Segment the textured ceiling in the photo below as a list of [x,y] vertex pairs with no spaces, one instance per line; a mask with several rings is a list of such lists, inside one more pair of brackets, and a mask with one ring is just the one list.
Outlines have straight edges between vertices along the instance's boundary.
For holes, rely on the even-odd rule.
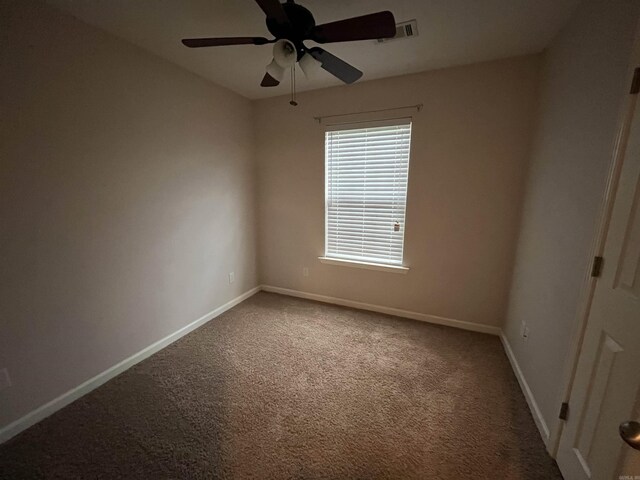
[[[297,2],[311,10],[318,24],[387,9],[393,12],[397,22],[417,19],[419,36],[382,43],[367,41],[323,45],[327,50],[354,65],[365,73],[361,81],[538,52],[545,48],[571,15],[579,0],[301,0]],[[240,46],[188,49],[180,43],[180,38],[208,36],[270,36],[265,26],[263,13],[253,0],[47,0],[52,4],[88,23],[96,26],[251,99],[286,94],[289,88],[288,81],[275,88],[261,88],[259,84],[272,57],[272,46]],[[314,78],[308,79],[300,76],[296,86],[301,91],[341,84],[322,69]]]

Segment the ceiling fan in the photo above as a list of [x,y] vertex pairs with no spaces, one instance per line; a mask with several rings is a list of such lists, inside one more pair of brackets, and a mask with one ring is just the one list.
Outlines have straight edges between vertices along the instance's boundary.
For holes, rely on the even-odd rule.
[[269,31],[275,38],[253,37],[194,38],[181,40],[184,45],[191,48],[248,44],[259,45],[274,43],[274,58],[267,68],[260,86],[271,87],[278,86],[283,77],[285,69],[294,66],[297,61],[306,76],[318,68],[322,68],[347,84],[353,83],[363,75],[361,71],[320,47],[308,47],[303,43],[308,40],[321,44],[339,42],[388,38],[395,36],[396,31],[394,15],[388,10],[319,25],[315,24],[314,17],[308,9],[289,0],[281,4],[279,0],[254,0],[266,15],[266,24]]

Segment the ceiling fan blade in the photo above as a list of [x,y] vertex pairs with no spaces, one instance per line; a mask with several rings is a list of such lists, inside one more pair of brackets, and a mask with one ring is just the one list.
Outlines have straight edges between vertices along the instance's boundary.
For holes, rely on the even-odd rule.
[[319,47],[314,47],[309,50],[310,54],[322,64],[322,68],[347,84],[353,83],[363,76],[363,72],[323,49]]
[[319,43],[326,43],[387,38],[395,37],[396,31],[395,20],[393,15],[389,10],[380,12],[324,24],[319,25],[314,27],[309,38]]
[[263,37],[222,37],[220,38],[200,38],[182,39],[181,41],[185,46],[193,48],[217,46],[240,45],[245,44],[262,45],[273,42]]
[[290,26],[290,22],[288,17],[281,3],[277,0],[255,0],[260,7],[266,15],[268,19],[272,19],[280,25],[286,26]]
[[265,73],[260,85],[263,87],[273,87],[278,86],[280,82],[269,74],[270,73]]

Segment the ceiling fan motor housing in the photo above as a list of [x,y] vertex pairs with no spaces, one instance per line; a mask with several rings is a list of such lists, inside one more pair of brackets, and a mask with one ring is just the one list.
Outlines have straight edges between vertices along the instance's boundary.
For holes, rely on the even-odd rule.
[[304,54],[306,49],[303,44],[303,40],[309,37],[316,24],[313,15],[307,8],[290,1],[281,5],[290,21],[290,25],[285,25],[278,23],[274,18],[267,18],[266,22],[269,32],[277,39],[286,39],[291,41],[295,46],[299,60]]

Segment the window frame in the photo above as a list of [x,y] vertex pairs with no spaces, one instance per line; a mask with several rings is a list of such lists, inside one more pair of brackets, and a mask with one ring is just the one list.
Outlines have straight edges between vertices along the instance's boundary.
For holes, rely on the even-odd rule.
[[[369,270],[384,271],[403,274],[408,273],[409,269],[406,263],[405,254],[406,229],[409,191],[409,181],[413,143],[413,119],[410,115],[401,117],[343,123],[330,124],[326,125],[323,131],[325,152],[324,173],[324,255],[319,257],[320,262],[325,264],[360,268]],[[409,150],[407,164],[407,182],[405,195],[404,218],[402,228],[401,259],[400,263],[380,263],[366,259],[334,257],[328,254],[329,218],[329,158],[327,154],[327,133],[333,131],[340,131],[389,126],[408,125],[410,129],[409,140]]]

